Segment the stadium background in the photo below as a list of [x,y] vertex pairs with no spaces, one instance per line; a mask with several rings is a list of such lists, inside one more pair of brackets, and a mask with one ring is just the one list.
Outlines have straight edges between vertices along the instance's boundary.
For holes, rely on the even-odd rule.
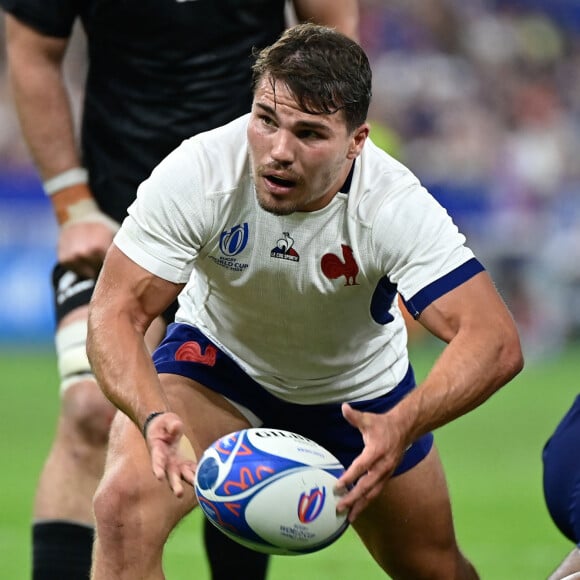
[[[368,51],[374,69],[373,138],[413,170],[454,217],[494,277],[521,330],[528,362],[525,372],[481,409],[441,430],[439,440],[449,476],[462,543],[489,580],[544,578],[569,548],[548,519],[541,497],[541,445],[578,390],[578,342],[580,327],[580,2],[569,0],[362,0],[361,42]],[[0,577],[18,580],[28,578],[28,522],[35,479],[48,446],[56,414],[57,379],[52,356],[53,321],[49,277],[55,254],[56,230],[52,214],[21,138],[8,86],[2,22],[0,14],[0,400],[0,460],[5,472],[0,477]],[[381,577],[350,537],[322,553],[273,565],[271,578]],[[195,524],[186,524],[170,545],[170,578],[190,578],[191,553],[201,553]],[[66,74],[77,110],[83,75],[82,34],[78,33],[71,47]],[[412,347],[423,373],[440,347],[414,327]]]

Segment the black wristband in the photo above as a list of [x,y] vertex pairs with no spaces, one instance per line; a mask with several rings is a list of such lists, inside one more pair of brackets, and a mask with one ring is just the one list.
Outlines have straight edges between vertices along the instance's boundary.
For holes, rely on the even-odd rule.
[[158,416],[163,414],[166,412],[164,411],[157,411],[149,414],[146,418],[143,424],[142,431],[143,437],[146,438],[147,429],[151,421]]

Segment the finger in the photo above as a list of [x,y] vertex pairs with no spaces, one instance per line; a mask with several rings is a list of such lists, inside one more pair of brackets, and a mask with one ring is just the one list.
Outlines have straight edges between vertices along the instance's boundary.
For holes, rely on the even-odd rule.
[[350,418],[352,417],[352,413],[353,409],[348,403],[342,403],[341,408],[342,414],[345,419],[350,423]]
[[195,484],[195,475],[196,469],[194,464],[189,464],[189,463],[182,466],[181,471],[182,475],[181,476],[182,480],[189,484],[189,485],[194,486]]
[[181,477],[181,473],[178,471],[173,471],[173,470],[168,473],[168,480],[170,487],[177,498],[181,498],[184,494],[184,490]]
[[166,478],[167,460],[166,449],[164,445],[154,444],[150,448],[151,461],[153,472],[156,478],[161,481]]
[[349,495],[341,499],[337,504],[337,513],[341,515],[346,514],[349,521],[353,522],[360,513],[366,506],[368,502],[364,495],[357,494],[353,496]]
[[337,510],[340,514],[351,510],[355,502],[359,499],[360,495],[360,490],[357,490],[355,485],[353,488],[340,494],[341,497],[337,503]]
[[341,409],[343,416],[347,421],[351,425],[356,428],[360,430],[360,425],[363,425],[361,420],[364,414],[350,406],[348,403],[342,403]]
[[343,496],[337,504],[337,511],[340,513],[348,513],[348,518],[351,522],[355,520],[357,516],[361,513],[372,499],[378,494],[379,488],[373,484],[369,476],[365,474],[347,494]]
[[[367,462],[364,451],[353,463],[340,479],[335,487],[335,493],[342,495],[337,504],[337,512],[342,513],[353,510],[353,508],[362,498],[375,495],[381,487],[374,489],[380,482],[380,475],[379,471],[370,469],[371,463]],[[352,515],[356,518],[356,510]]]
[[337,493],[344,493],[356,483],[360,478],[366,474],[371,463],[367,458],[368,453],[364,450],[352,463],[349,467],[340,477],[335,487]]

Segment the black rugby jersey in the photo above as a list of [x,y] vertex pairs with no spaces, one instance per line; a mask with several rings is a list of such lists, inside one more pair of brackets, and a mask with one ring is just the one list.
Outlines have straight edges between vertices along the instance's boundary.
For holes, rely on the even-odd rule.
[[249,111],[251,104],[251,68],[253,47],[261,48],[274,42],[285,28],[284,0],[0,0],[0,4],[5,10],[43,34],[60,37],[69,37],[75,19],[79,16],[87,35],[89,63],[82,122],[82,148],[84,165],[89,169],[91,187],[101,208],[115,219],[121,221],[134,198],[138,184],[147,177],[156,164],[185,138],[223,124]]

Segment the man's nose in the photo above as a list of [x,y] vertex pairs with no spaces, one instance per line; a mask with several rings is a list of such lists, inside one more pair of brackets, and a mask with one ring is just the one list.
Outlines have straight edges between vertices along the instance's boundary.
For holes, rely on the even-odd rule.
[[272,159],[281,164],[288,165],[294,161],[293,137],[289,132],[281,130],[274,135],[271,153]]

